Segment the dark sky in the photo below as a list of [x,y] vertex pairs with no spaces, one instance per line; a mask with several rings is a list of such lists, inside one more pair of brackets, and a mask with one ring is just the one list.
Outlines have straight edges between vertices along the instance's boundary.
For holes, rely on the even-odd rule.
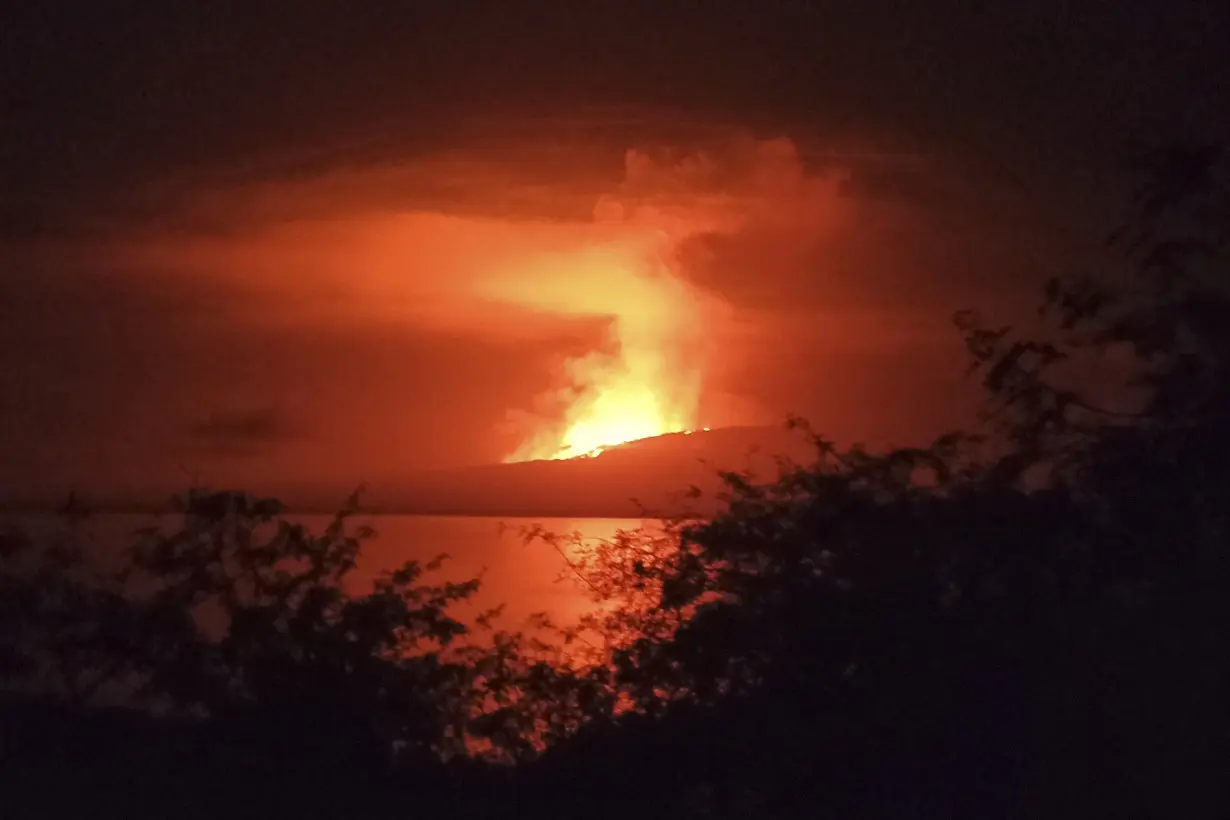
[[[1125,182],[1118,165],[1133,152],[1161,141],[1222,135],[1230,116],[1230,22],[1222,2],[655,2],[212,2],[29,3],[0,15],[0,490],[38,493],[73,484],[119,491],[177,482],[194,472],[213,482],[350,484],[427,467],[498,461],[523,440],[561,376],[562,359],[613,344],[654,348],[652,365],[673,391],[693,392],[700,424],[756,423],[799,411],[844,437],[900,441],[960,421],[965,399],[959,340],[946,327],[952,310],[974,304],[1012,314],[1040,277],[1098,260],[1097,239],[1113,224]],[[614,269],[662,235],[671,253],[665,288],[646,295]]]

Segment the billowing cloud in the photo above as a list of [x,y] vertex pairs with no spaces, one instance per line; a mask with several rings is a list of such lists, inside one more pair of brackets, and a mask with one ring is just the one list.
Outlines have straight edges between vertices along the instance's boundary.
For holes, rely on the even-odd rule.
[[[54,358],[76,357],[85,376],[63,382],[71,401],[56,405],[55,456],[31,453],[25,463],[100,472],[118,461],[138,480],[150,463],[208,465],[240,482],[254,475],[333,475],[344,484],[422,466],[575,454],[614,440],[697,426],[774,422],[792,410],[817,415],[825,429],[885,412],[871,372],[906,355],[912,378],[954,302],[945,298],[972,277],[934,278],[946,259],[923,226],[956,221],[952,203],[969,200],[959,174],[919,155],[845,154],[817,145],[717,128],[675,145],[648,141],[625,148],[553,145],[525,150],[508,143],[399,161],[327,168],[302,177],[167,178],[142,190],[146,204],[91,235],[10,250],[9,260],[31,273],[12,308],[22,343]],[[203,435],[203,413],[273,407],[296,435],[263,440]],[[15,409],[14,427],[49,424],[52,414]],[[100,426],[133,434],[77,439]],[[52,308],[76,319],[51,323]],[[910,290],[928,280],[928,299]]]
[[[738,324],[738,311],[724,293],[706,284],[704,244],[753,232],[765,243],[788,247],[839,231],[847,208],[840,188],[847,176],[831,169],[808,173],[792,140],[740,137],[689,150],[672,147],[627,149],[620,178],[596,191],[560,181],[556,210],[572,217],[549,219],[527,196],[512,214],[482,213],[475,201],[528,187],[497,167],[486,177],[480,160],[445,157],[386,167],[331,172],[316,179],[206,189],[180,200],[178,224],[210,227],[185,234],[183,229],[119,239],[103,257],[118,275],[139,276],[151,286],[174,290],[188,283],[223,285],[235,296],[223,309],[230,321],[287,327],[372,326],[413,327],[492,338],[553,338],[570,326],[590,339],[589,347],[547,363],[557,379],[544,393],[506,411],[521,442],[513,457],[576,453],[615,440],[698,426],[708,370]],[[446,209],[424,208],[423,189],[446,190],[453,183]],[[577,215],[575,203],[588,196],[590,213]],[[750,263],[744,275],[755,280],[757,272]]]

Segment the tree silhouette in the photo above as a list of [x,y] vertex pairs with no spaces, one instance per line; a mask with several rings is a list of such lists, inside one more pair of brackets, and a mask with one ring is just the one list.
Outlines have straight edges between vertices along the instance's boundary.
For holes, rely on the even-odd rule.
[[[609,817],[639,811],[686,814],[686,795],[707,795],[708,816],[736,816],[735,804],[782,816],[814,816],[821,805],[834,816],[1208,816],[1220,803],[1216,772],[1230,729],[1225,698],[1227,551],[1226,513],[1230,352],[1227,247],[1230,220],[1225,147],[1200,147],[1150,155],[1132,220],[1111,238],[1130,264],[1115,276],[1054,279],[1046,286],[1043,313],[1056,319],[1046,338],[1018,337],[1011,328],[987,328],[969,311],[955,317],[988,393],[988,431],[945,435],[928,448],[887,452],[841,451],[817,436],[815,464],[788,465],[768,484],[729,474],[727,507],[718,517],[687,526],[649,564],[639,560],[649,542],[607,545],[599,561],[579,564],[603,578],[591,586],[618,611],[604,622],[650,622],[686,610],[667,630],[642,632],[614,653],[613,697],[659,719],[598,717],[588,738],[554,751],[542,777],[557,783],[588,776],[589,790],[617,794],[619,777],[655,785],[603,806]],[[1073,383],[1073,363],[1096,363],[1113,347],[1131,354],[1130,404],[1111,409]],[[657,600],[631,600],[610,586],[653,590]],[[603,777],[606,754],[622,761]]]
[[[234,492],[192,491],[180,501],[180,525],[168,532],[156,526],[143,530],[120,576],[81,580],[80,551],[13,549],[1,577],[4,584],[8,671],[26,674],[29,687],[74,706],[85,706],[106,684],[121,691],[124,704],[164,714],[178,728],[175,754],[195,784],[181,799],[215,805],[202,790],[210,777],[223,777],[223,793],[273,804],[314,795],[315,809],[330,814],[359,807],[388,788],[391,775],[407,778],[431,770],[432,789],[417,798],[428,802],[444,780],[439,760],[465,753],[465,724],[472,682],[470,668],[445,657],[449,645],[467,629],[446,610],[475,591],[478,582],[431,585],[422,580],[444,557],[427,564],[412,561],[379,577],[372,592],[356,595],[343,584],[371,530],[346,528],[354,508],[345,509],[319,536],[285,520],[279,503]],[[10,711],[23,712],[30,706],[19,701]],[[145,738],[152,749],[167,741]]]

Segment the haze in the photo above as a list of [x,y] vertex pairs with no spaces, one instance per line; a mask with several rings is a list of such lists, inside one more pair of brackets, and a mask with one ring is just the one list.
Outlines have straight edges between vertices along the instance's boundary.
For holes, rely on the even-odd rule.
[[[52,10],[23,10],[28,38],[0,49],[5,183],[0,195],[0,489],[6,497],[51,497],[70,486],[123,497],[201,480],[265,491],[387,482],[416,471],[583,452],[611,437],[774,422],[797,412],[837,439],[906,443],[961,421],[971,407],[951,311],[973,305],[1013,316],[1040,279],[1078,264],[1098,264],[1105,215],[1122,199],[1118,159],[1148,142],[1225,121],[1227,69],[1216,42],[1191,42],[1187,32],[1221,25],[1212,6],[1194,2],[1158,7],[1053,2],[962,12],[809,11],[802,4],[773,22],[748,10],[689,14],[650,4],[611,4],[598,14],[551,2],[532,15],[485,3],[485,12],[301,3],[294,18],[249,11],[224,28],[208,10],[128,11],[120,25],[66,27]],[[1224,80],[1175,95],[1174,78],[1192,75]],[[532,53],[513,46],[522,28],[536,32]]]

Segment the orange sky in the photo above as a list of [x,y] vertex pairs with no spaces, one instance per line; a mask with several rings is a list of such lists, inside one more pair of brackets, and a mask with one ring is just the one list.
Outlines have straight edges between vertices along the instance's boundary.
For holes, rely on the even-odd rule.
[[1216,12],[1198,0],[1161,4],[996,3],[984,7],[860,4],[693,7],[689,4],[605,3],[601,10],[548,0],[553,25],[503,4],[343,4],[303,0],[294,16],[176,4],[135,4],[121,15],[28,3],[0,64],[0,497],[92,486],[120,492],[204,481],[278,492],[289,484],[346,488],[431,468],[487,463],[553,446],[606,386],[651,382],[654,407],[674,426],[774,423],[793,411],[840,440],[911,442],[969,418],[971,394],[950,313],[973,305],[1010,320],[1028,315],[1041,278],[1094,264],[1125,192],[1119,160],[1149,142],[1224,128],[1228,70]]
[[[328,171],[305,178],[242,182],[178,178],[155,192],[176,205],[142,227],[27,250],[30,261],[51,273],[99,283],[98,295],[115,301],[103,312],[79,291],[62,293],[79,344],[56,354],[85,371],[68,395],[44,397],[72,431],[39,456],[86,485],[104,472],[115,486],[134,488],[196,476],[211,482],[280,486],[289,474],[302,482],[377,482],[421,469],[558,453],[596,406],[627,414],[649,401],[666,429],[780,422],[789,412],[806,414],[834,436],[882,442],[929,435],[958,420],[971,388],[961,380],[960,340],[948,327],[950,308],[1024,281],[1030,259],[979,240],[988,225],[1010,223],[1020,204],[992,190],[973,197],[967,181],[941,161],[906,155],[835,161],[788,137],[756,138],[744,130],[716,129],[688,146],[649,144],[589,153],[586,165],[564,147],[521,149],[514,145]],[[927,192],[899,195],[868,189],[869,168]],[[30,331],[51,343],[60,331],[45,324]],[[984,250],[972,259],[950,251],[957,246]],[[976,222],[961,224],[972,203],[982,210]]]

